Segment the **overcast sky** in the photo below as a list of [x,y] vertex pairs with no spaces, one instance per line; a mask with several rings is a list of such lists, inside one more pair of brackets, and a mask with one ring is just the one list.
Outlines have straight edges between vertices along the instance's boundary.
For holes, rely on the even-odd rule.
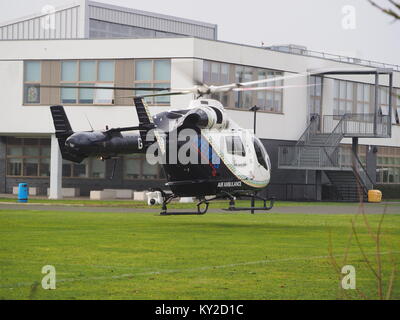
[[[365,0],[248,0],[235,2],[231,0],[147,0],[143,1],[127,0],[100,0],[98,1],[122,6],[219,24],[219,40],[255,45],[260,45],[263,41],[266,45],[285,44],[292,43],[306,46],[312,50],[356,56],[361,58],[396,64],[400,64],[400,21],[396,22],[373,7]],[[0,21],[6,21],[39,12],[43,6],[48,5],[58,6],[72,1],[69,0],[0,0]],[[353,14],[351,8],[343,13],[344,6],[353,6],[355,10],[355,22],[352,18]],[[386,0],[376,0],[380,3],[386,3]]]

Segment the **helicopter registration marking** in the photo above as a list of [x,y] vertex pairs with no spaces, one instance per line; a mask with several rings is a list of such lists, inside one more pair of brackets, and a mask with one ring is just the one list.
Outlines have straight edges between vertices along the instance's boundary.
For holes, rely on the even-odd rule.
[[227,188],[240,187],[242,186],[242,182],[238,181],[239,182],[219,182],[218,185],[219,188]]

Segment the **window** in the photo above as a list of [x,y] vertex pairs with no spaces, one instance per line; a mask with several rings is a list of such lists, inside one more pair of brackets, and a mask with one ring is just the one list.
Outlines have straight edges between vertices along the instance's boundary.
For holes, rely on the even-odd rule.
[[[283,109],[282,105],[283,89],[279,88],[273,88],[266,91],[260,91],[236,92],[235,101],[235,108],[248,109],[255,105],[259,106],[264,111],[281,113]],[[271,79],[282,76],[282,73],[263,69],[251,68],[239,66],[236,66],[236,82],[249,82],[257,80]],[[260,87],[279,87],[283,86],[283,79],[262,84],[257,85]]]
[[[61,85],[100,87],[114,87],[115,69],[115,61],[111,60],[84,60],[80,61],[61,61]],[[114,91],[112,90],[61,88],[61,103],[66,104],[84,104],[109,105],[114,103]]]
[[335,80],[334,85],[334,115],[343,115],[347,113],[354,113],[354,96],[355,98],[354,92],[355,84],[352,82],[339,80]]
[[89,31],[90,33],[90,38],[154,38],[179,37],[183,37],[183,35],[173,33],[165,32],[161,32],[154,30],[131,26],[96,20],[90,19]]
[[164,177],[162,169],[160,165],[150,165],[147,161],[145,155],[135,155],[133,156],[129,156],[125,157],[123,162],[124,164],[124,179],[129,180],[137,180],[141,179],[152,180],[163,179]]
[[106,178],[106,163],[100,159],[94,158],[89,158],[80,163],[74,163],[69,161],[63,160],[63,164],[62,171],[63,177],[68,178],[85,178],[98,179],[102,179]]
[[[399,120],[400,114],[400,89],[394,88],[393,87],[392,96],[392,123],[395,124],[400,124],[400,118]],[[387,87],[380,87],[379,90],[379,108],[383,115],[389,115],[389,88]]]
[[377,171],[377,183],[386,184],[400,184],[400,148],[390,147],[378,147]]
[[394,89],[393,106],[394,106],[393,110],[394,118],[393,123],[396,124],[400,124],[400,89]]
[[322,102],[323,78],[318,76],[311,76],[310,78],[309,97],[310,109],[310,114],[316,114],[321,115]]
[[371,95],[372,90],[372,86],[367,84],[358,83],[356,84],[357,88],[357,114],[363,114],[372,113],[372,103],[371,105],[372,99],[371,100],[372,93]]
[[244,146],[242,142],[242,139],[238,136],[229,136],[225,137],[227,152],[228,154],[240,156],[244,157],[246,156],[246,152]]
[[[137,87],[144,87],[169,88],[171,85],[171,64],[170,60],[137,60],[135,63],[135,81],[134,85]],[[146,102],[151,105],[170,105],[170,99],[169,95],[164,97],[154,97],[146,98]],[[143,91],[137,91],[133,94],[138,95],[144,95],[149,94],[149,92]]]
[[[210,85],[224,85],[230,83],[230,66],[229,64],[207,61],[203,61],[203,83]],[[220,101],[224,106],[229,107],[229,101],[230,93],[216,93],[211,96],[211,98]]]
[[[235,99],[235,107],[238,108],[248,109],[252,107],[253,105],[252,96],[253,98],[253,92],[245,92],[247,91],[242,92],[238,91],[240,92],[236,92]],[[253,72],[254,72],[253,68],[241,66],[236,66],[235,69],[235,80],[237,83],[250,82],[254,80],[253,77]]]
[[63,160],[62,170],[62,174],[64,178],[87,178],[87,160],[79,164],[70,162],[70,161]]
[[50,177],[50,139],[45,139],[11,138],[11,137],[7,139],[7,176],[32,177]]
[[[203,63],[203,82],[209,85],[223,85],[235,82],[240,83],[279,77],[284,74],[281,72],[258,68],[214,62],[205,60]],[[245,91],[213,94],[211,98],[220,101],[226,108],[234,108],[247,110],[256,105],[265,111],[282,113],[283,107],[283,89],[279,88],[273,88],[267,91]],[[265,84],[260,84],[259,87],[279,87],[283,86],[283,79]]]
[[40,104],[40,87],[39,87],[41,80],[41,62],[37,61],[26,61],[24,64],[24,104]]
[[379,90],[379,100],[378,98],[380,110],[384,116],[389,114],[389,88],[385,87],[380,87]]
[[261,165],[268,171],[271,166],[270,160],[265,149],[265,148],[261,142],[258,138],[254,138],[253,142],[256,154],[257,159],[260,165]]

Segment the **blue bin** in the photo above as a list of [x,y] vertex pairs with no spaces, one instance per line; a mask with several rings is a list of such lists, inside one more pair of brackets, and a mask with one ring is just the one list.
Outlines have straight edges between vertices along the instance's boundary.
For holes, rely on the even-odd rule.
[[26,203],[28,202],[29,192],[28,184],[26,183],[20,183],[18,189],[18,202],[22,203]]

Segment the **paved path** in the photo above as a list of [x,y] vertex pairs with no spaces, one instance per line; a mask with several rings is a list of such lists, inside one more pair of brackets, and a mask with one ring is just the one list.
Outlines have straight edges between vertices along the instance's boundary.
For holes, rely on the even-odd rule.
[[[0,203],[0,210],[26,210],[49,211],[78,212],[99,212],[122,213],[159,213],[159,209],[142,209],[134,208],[112,207],[94,207],[84,206],[58,205],[48,204],[50,205],[34,204]],[[360,207],[356,205],[344,205],[322,205],[300,206],[293,206],[275,207],[268,213],[297,214],[356,214]],[[385,204],[364,204],[365,213],[370,214],[382,214],[385,209]],[[389,203],[386,209],[387,214],[400,214],[400,203]],[[213,209],[211,204],[209,212],[212,213],[228,213],[220,209]],[[170,211],[184,212],[189,210],[181,209],[170,209]],[[265,212],[260,211],[255,214],[265,214]],[[193,210],[195,210],[195,203],[193,206]]]

